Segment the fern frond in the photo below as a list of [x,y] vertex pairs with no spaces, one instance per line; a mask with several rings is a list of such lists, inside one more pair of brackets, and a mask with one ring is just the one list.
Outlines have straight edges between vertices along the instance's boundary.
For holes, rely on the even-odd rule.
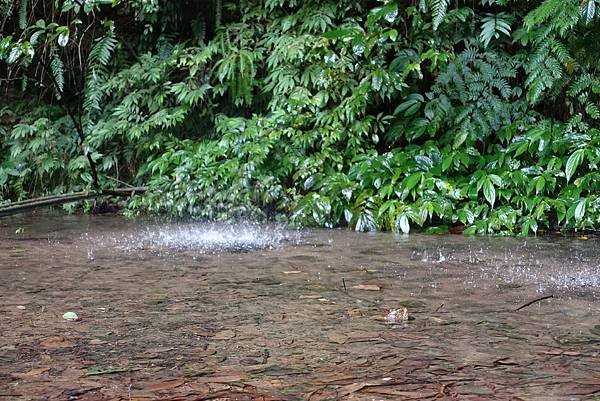
[[565,0],[545,0],[541,5],[531,12],[525,17],[524,22],[525,26],[530,29],[536,26],[545,23],[549,19],[559,13],[562,6]]
[[573,97],[577,96],[583,92],[591,87],[597,82],[597,79],[589,73],[585,73],[578,77],[576,81],[572,84],[567,93],[567,95]]
[[433,29],[436,30],[439,26],[443,20],[446,15],[450,0],[431,0],[431,6],[433,18]]
[[518,103],[514,101],[513,96],[517,93],[509,80],[514,78],[520,65],[516,59],[508,59],[502,55],[491,51],[479,52],[475,48],[467,47],[464,51],[457,55],[457,59],[449,65],[445,71],[440,74],[432,88],[435,97],[425,107],[425,115],[431,125],[439,127],[447,126],[446,132],[441,140],[458,146],[469,138],[481,138],[486,137],[496,132],[519,116]]
[[596,0],[583,0],[581,4],[581,14],[586,24],[589,24],[596,14]]
[[549,35],[542,40],[536,41],[537,46],[535,52],[526,65],[526,70],[528,74],[525,84],[528,89],[528,97],[531,102],[536,103],[544,92],[549,89],[557,87],[557,83],[565,76],[565,72],[571,74],[574,69],[578,67],[576,61],[571,55],[567,46],[553,35]]
[[114,36],[109,35],[98,39],[90,52],[88,60],[88,73],[86,79],[86,87],[84,105],[84,110],[89,114],[100,111],[103,94],[101,87],[101,83],[106,79],[107,73],[106,68],[110,61],[112,54],[117,46],[118,42]]
[[29,0],[21,0],[19,10],[19,28],[23,30],[27,27],[28,23],[28,4]]
[[524,18],[524,24],[529,30],[543,24],[549,24],[562,37],[572,28],[578,23],[581,17],[581,12],[579,0],[546,0],[537,8],[531,12]]
[[556,56],[556,57],[562,64],[566,64],[570,62],[574,62],[573,58],[572,58],[567,46],[558,40],[551,38],[548,43],[549,43],[551,50]]
[[596,105],[590,102],[586,102],[585,106],[585,110],[588,116],[589,116],[593,119],[596,120],[600,118],[600,111]]
[[482,21],[481,29],[480,38],[484,45],[484,48],[488,46],[492,38],[499,38],[501,33],[505,35],[510,37],[511,31],[511,27],[508,22],[506,13],[500,13],[498,14],[488,14]]
[[50,64],[51,71],[56,88],[59,94],[62,94],[64,90],[65,79],[64,78],[64,65],[62,61],[55,51],[52,56],[52,60]]
[[113,52],[118,42],[115,37],[111,36],[105,36],[97,40],[90,53],[88,61],[88,68],[92,69],[96,68],[100,66],[106,66],[109,62]]

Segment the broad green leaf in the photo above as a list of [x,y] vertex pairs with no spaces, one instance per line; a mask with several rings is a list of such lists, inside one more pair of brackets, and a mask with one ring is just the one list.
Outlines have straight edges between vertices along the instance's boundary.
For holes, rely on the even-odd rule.
[[535,188],[536,190],[536,194],[542,193],[546,183],[545,178],[542,176],[541,176],[536,179],[536,184]]
[[574,217],[576,221],[580,221],[584,216],[586,211],[587,201],[586,199],[581,199],[578,203],[575,209],[574,216]]
[[517,157],[523,154],[528,148],[529,144],[528,142],[524,142],[518,146],[515,152],[514,156]]
[[64,47],[68,44],[69,38],[69,31],[67,31],[59,34],[57,41],[59,45],[59,46]]
[[470,226],[463,231],[463,235],[469,236],[477,234],[477,227],[475,226]]
[[488,177],[493,184],[498,187],[501,187],[502,185],[502,178],[499,176],[495,174],[489,174]]
[[324,38],[335,40],[335,39],[354,38],[358,32],[356,31],[358,30],[350,29],[335,29],[337,30],[330,31],[323,34]]
[[416,93],[408,95],[405,101],[396,107],[394,111],[395,116],[401,114],[407,117],[415,114],[419,109],[421,105],[424,101],[423,95]]
[[583,162],[585,155],[585,149],[578,149],[569,157],[566,164],[565,173],[567,181],[568,182],[575,172],[578,166]]
[[348,224],[352,221],[353,215],[353,214],[350,210],[346,209],[344,211],[344,217],[346,221]]
[[315,176],[311,176],[307,178],[304,183],[304,187],[306,190],[310,190],[313,186],[315,182]]
[[581,12],[586,24],[588,24],[594,19],[596,12],[596,0],[583,0],[581,3]]
[[493,184],[489,178],[486,178],[483,183],[483,193],[485,198],[491,206],[493,209],[496,198],[496,193],[495,188]]
[[445,172],[452,164],[454,158],[452,153],[448,155],[445,155],[442,162],[442,171]]
[[453,148],[456,149],[458,148],[465,142],[469,135],[469,132],[465,130],[461,130],[457,136],[456,136],[453,144]]
[[410,231],[410,225],[407,216],[403,214],[403,215],[400,216],[398,222],[399,227],[402,232],[403,233],[408,234]]
[[410,191],[412,189],[420,182],[423,176],[423,173],[419,172],[415,173],[414,173],[407,178],[404,185],[406,190]]

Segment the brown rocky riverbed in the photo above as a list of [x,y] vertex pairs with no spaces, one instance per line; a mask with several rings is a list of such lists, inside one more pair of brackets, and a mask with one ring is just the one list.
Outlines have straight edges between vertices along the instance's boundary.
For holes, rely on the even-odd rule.
[[[195,224],[166,225],[104,216],[25,216],[0,219],[0,400],[427,400],[600,400],[600,240],[582,237],[521,239],[355,233],[343,230],[301,232],[252,225],[222,226]],[[62,314],[73,311],[79,320],[67,321]]]

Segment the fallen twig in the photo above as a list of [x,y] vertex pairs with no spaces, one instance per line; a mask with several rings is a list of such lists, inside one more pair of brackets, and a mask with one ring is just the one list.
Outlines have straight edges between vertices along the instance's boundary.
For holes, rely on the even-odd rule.
[[73,202],[105,196],[130,196],[136,193],[143,193],[148,189],[144,187],[140,187],[138,188],[124,188],[108,190],[104,190],[100,192],[83,192],[60,195],[50,196],[11,203],[0,208],[0,217],[24,212],[39,208]]
[[544,296],[533,300],[525,304],[514,310],[515,312],[525,308],[535,303],[551,298],[553,298],[553,297],[552,293],[551,295]]

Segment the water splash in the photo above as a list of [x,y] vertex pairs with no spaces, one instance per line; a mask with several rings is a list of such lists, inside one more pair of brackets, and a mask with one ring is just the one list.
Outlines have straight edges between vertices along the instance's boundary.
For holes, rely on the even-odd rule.
[[517,239],[493,239],[479,238],[475,240],[479,246],[472,246],[463,239],[441,247],[434,243],[427,242],[428,246],[422,246],[412,251],[412,260],[417,260],[432,265],[438,264],[448,273],[452,272],[455,266],[462,266],[468,272],[463,279],[465,285],[473,287],[485,287],[497,285],[535,286],[538,292],[549,290],[577,290],[595,288],[600,288],[600,263],[598,263],[598,248],[574,239],[564,238],[557,244],[553,238],[540,238],[521,241]]
[[200,253],[211,253],[249,251],[278,248],[285,243],[296,243],[300,237],[300,232],[286,229],[286,227],[244,222],[245,223],[184,223],[160,225],[150,225],[136,232],[128,232],[116,233],[112,236],[99,238],[88,234],[84,235],[84,239],[96,249],[101,248],[112,247],[126,252],[143,251],[153,251],[163,254],[185,251],[192,251]]
[[188,249],[210,251],[253,250],[278,247],[285,241],[292,239],[292,233],[276,227],[266,227],[255,224],[233,224],[229,225],[209,224],[188,224],[162,227],[147,230],[141,234],[141,244],[147,247],[164,247],[176,250]]

